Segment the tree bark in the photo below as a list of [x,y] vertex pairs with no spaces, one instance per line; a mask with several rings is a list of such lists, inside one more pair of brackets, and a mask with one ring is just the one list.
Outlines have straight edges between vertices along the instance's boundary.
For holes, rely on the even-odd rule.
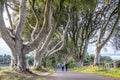
[[26,13],[25,15],[26,7],[26,0],[22,0],[21,2],[20,13],[20,20],[18,25],[16,29],[16,33],[15,33],[14,37],[11,36],[9,31],[7,30],[3,17],[4,2],[3,0],[0,0],[0,32],[2,37],[7,44],[10,48],[12,52],[11,63],[11,68],[15,68],[20,71],[23,72],[27,70],[26,65],[26,61],[25,56],[26,52],[24,51],[23,42],[21,38],[22,29],[25,23],[25,17]]
[[11,69],[16,69],[17,67],[17,55],[14,49],[14,51],[13,51],[12,49],[11,60],[11,66],[10,64]]
[[45,35],[48,34],[49,30],[50,29],[52,25],[51,24],[51,12],[52,0],[47,0],[45,7],[44,18],[43,24],[41,29],[38,34],[32,42],[28,43],[27,47],[26,45],[26,50],[30,51],[28,52],[32,51],[38,47],[40,43],[38,42],[40,41],[44,38],[43,37],[47,36]]
[[22,53],[20,53],[20,55],[19,53],[17,57],[18,61],[17,68],[18,70],[23,72],[27,72],[26,59],[24,54]]
[[[94,59],[94,65],[99,65],[100,63],[100,52],[102,48],[109,40],[112,36],[114,32],[116,27],[118,24],[120,17],[120,9],[119,11],[120,7],[120,0],[117,7],[118,9],[119,10],[115,13],[116,12],[113,12],[117,9],[115,7],[115,10],[113,10],[113,11],[110,15],[108,21],[106,21],[104,25],[102,27],[100,31],[100,34],[99,34],[96,46],[96,51]],[[111,25],[111,29],[108,31],[110,31],[109,34],[107,32],[107,36],[105,33],[105,29],[106,31],[109,24],[110,20],[114,13],[114,16],[116,13],[117,16],[115,19],[114,23]],[[105,36],[107,37],[105,39],[104,36]],[[103,33],[103,31],[104,31],[104,32]],[[103,40],[103,38],[104,38],[104,39]]]
[[95,65],[99,66],[100,64],[100,54],[101,48],[98,47],[97,46],[96,51],[94,58],[94,65]]
[[11,69],[15,69],[17,66],[17,56],[13,55],[15,56],[11,55],[11,66],[10,64]]
[[82,58],[77,64],[78,67],[83,67],[84,60]]
[[35,51],[34,56],[34,66],[33,64],[34,69],[38,70],[41,69],[42,59],[42,55],[37,52],[39,51]]

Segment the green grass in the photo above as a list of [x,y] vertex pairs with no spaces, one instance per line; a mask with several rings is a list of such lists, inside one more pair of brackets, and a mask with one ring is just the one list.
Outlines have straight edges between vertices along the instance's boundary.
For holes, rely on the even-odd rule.
[[[15,71],[10,71],[7,67],[7,69],[2,70],[4,69],[0,70],[0,80],[28,80],[34,77],[32,76],[30,76],[26,74],[19,73]],[[33,73],[40,75],[47,73],[48,73],[52,74],[53,72],[53,70],[50,70],[50,72],[45,72],[32,70]],[[45,78],[37,78],[39,79],[35,79],[38,80],[48,80]]]
[[51,74],[55,72],[53,69],[46,69],[46,72],[44,69],[43,71],[41,70],[31,69],[32,72],[36,74],[44,74],[48,73]]
[[120,68],[116,69],[114,69],[106,70],[106,69],[95,66],[94,67],[92,66],[87,66],[89,67],[76,68],[72,71],[78,72],[82,72],[89,73],[102,75],[109,76],[116,78],[120,78]]
[[35,79],[38,80],[48,80],[45,78],[38,78],[40,79]]
[[0,80],[26,80],[30,78],[32,76],[28,76],[24,74],[18,73],[14,71],[2,70],[0,72]]

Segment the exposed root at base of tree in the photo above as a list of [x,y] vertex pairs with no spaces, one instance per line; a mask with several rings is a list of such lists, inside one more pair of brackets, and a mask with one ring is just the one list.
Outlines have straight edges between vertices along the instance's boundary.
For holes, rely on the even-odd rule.
[[34,73],[28,69],[24,70],[20,70],[16,68],[13,68],[10,70],[15,71],[22,74],[33,76],[34,75],[35,76],[39,76],[39,75]]
[[33,68],[33,70],[45,72],[48,72],[49,70],[49,69],[41,67],[36,67],[38,68]]
[[23,71],[17,70],[17,72],[29,75],[32,75],[39,76],[28,69],[27,69]]

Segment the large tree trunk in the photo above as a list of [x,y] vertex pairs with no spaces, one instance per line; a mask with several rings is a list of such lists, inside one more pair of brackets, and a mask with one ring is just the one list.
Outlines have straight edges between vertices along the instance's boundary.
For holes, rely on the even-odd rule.
[[[26,54],[23,47],[23,43],[21,38],[22,30],[24,26],[25,22],[25,14],[26,8],[25,10],[26,6],[26,1],[28,0],[22,0],[21,3],[19,11],[20,17],[20,18],[17,28],[16,26],[16,30],[13,30],[9,31],[11,30],[7,30],[4,20],[3,15],[4,4],[4,0],[0,0],[0,32],[2,37],[7,44],[10,48],[12,51],[11,64],[11,68],[16,68],[16,69],[21,71],[22,72],[27,70],[26,66],[26,62],[25,55]],[[16,33],[11,35],[12,31],[14,32],[15,31],[15,32]]]
[[22,51],[20,48],[14,52],[16,52],[14,55],[12,50],[11,61],[11,69],[16,69],[22,72],[26,72],[27,70],[26,62],[25,53],[23,53],[23,49]]
[[[75,50],[74,48],[75,53],[78,53],[73,55],[75,57],[73,57],[77,62],[77,66],[79,67],[83,67],[84,63],[84,59],[85,55],[87,52],[88,43],[89,39],[87,39],[83,41],[83,43],[79,48],[78,50],[76,46],[76,49],[74,45]],[[80,50],[79,51],[79,49],[80,49]]]
[[16,42],[15,47],[15,51],[17,55],[17,70],[21,71],[22,72],[26,72],[27,70],[26,62],[26,58],[25,58],[27,53],[28,52],[24,50],[23,44],[22,40],[16,37],[16,39],[15,44]]
[[[95,52],[94,65],[99,65],[100,64],[100,52],[102,48],[105,45],[112,36],[115,30],[116,26],[117,26],[120,18],[120,10],[119,10],[120,9],[120,0],[117,6],[118,9],[117,12],[114,12],[114,10],[112,11],[112,13],[110,13],[110,16],[108,17],[108,20],[104,22],[103,26],[101,27],[99,36],[98,36],[97,44],[96,44],[96,53]],[[111,22],[111,18],[116,14],[117,16],[114,18],[115,20],[113,21],[114,23],[112,23],[111,28],[109,29],[109,34],[108,31],[106,31],[108,28],[107,28],[109,24],[109,22]],[[107,35],[104,33],[107,32]],[[113,14],[115,14],[113,15]],[[104,37],[104,36],[106,36]],[[109,26],[110,27],[110,26]],[[106,37],[106,38],[105,38]]]
[[17,55],[15,53],[14,55],[12,51],[11,60],[11,66],[10,64],[11,69],[15,69],[17,66]]
[[94,65],[98,65],[99,67],[100,63],[100,53],[95,53],[94,60]]
[[100,54],[101,48],[97,47],[96,48],[96,52],[94,56],[94,65],[95,65],[99,66],[100,64]]
[[82,58],[77,64],[78,67],[83,67],[84,61]]
[[[49,42],[51,39],[55,29],[56,25],[52,27],[51,24],[52,19],[51,21],[52,17],[52,11],[51,10],[52,0],[47,0],[46,6],[45,9],[44,18],[43,27],[47,27],[48,28],[43,31],[45,32],[44,35],[45,33],[44,39],[47,33],[48,35],[45,40],[42,46],[40,44],[36,50],[35,54],[34,55],[34,68],[37,69],[41,69],[42,67],[41,66],[42,58],[45,52]],[[50,32],[48,32],[48,31],[50,27]],[[43,34],[42,32],[41,34]],[[41,38],[43,38],[42,36]]]
[[33,64],[34,69],[38,70],[41,69],[42,59],[42,55],[39,55],[41,54],[37,52],[39,51],[35,51],[34,56],[34,66]]
[[18,62],[17,66],[18,70],[23,71],[21,72],[26,72],[27,70],[26,63],[26,59],[24,54],[23,53],[19,54],[20,55],[16,58],[18,58]]

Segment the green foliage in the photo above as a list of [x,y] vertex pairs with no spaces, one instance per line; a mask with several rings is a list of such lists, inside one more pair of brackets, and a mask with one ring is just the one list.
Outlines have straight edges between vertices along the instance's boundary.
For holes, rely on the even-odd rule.
[[78,68],[74,69],[75,72],[82,72],[89,73],[102,75],[109,76],[116,78],[120,78],[119,74],[120,76],[120,68],[114,69],[106,70],[103,68],[101,68],[97,66],[90,66],[86,67]]
[[59,10],[60,8],[60,0],[54,0],[53,3],[52,7],[54,11],[55,10]]
[[71,56],[69,59],[68,57],[68,65],[69,63],[68,68],[74,68],[77,64]]
[[88,10],[94,8],[95,8],[96,4],[96,1],[98,0],[67,0],[64,2],[64,6],[67,7],[74,8],[78,11]]
[[86,54],[84,59],[84,63],[92,64],[94,60],[94,55],[92,54],[90,55]]
[[[92,54],[90,55],[86,54],[85,56],[84,63],[86,63],[88,65],[93,64],[94,59],[94,55]],[[112,59],[108,56],[101,56],[100,59],[100,63],[105,63],[108,62],[106,63],[112,62]]]
[[55,56],[51,56],[53,57],[49,58],[48,66],[51,68],[54,68],[54,70],[57,66],[57,58]]
[[102,56],[100,60],[102,62],[112,62],[112,59],[108,56]]
[[38,21],[40,24],[39,28],[38,28],[36,32],[37,34],[42,26],[43,21],[43,17],[44,9],[45,5],[44,0],[37,0],[33,1],[35,0],[30,0],[30,5],[28,2],[27,7],[27,12],[26,19],[27,17],[26,21],[24,29],[23,27],[22,35],[24,39],[25,42],[30,40],[31,38],[31,34],[33,30],[33,29],[36,25],[37,22],[33,11],[32,8],[33,8],[35,12],[39,19],[39,21]]
[[32,55],[31,56],[27,56],[27,60],[28,64],[32,66],[34,62],[34,59]]
[[[94,9],[92,8],[95,8],[96,2],[96,0],[53,0],[52,8],[53,12],[53,15],[57,16],[54,18],[56,19],[56,17],[61,17],[59,19],[59,24],[60,26],[62,22],[62,25],[66,24],[65,21],[66,19],[67,21],[67,13],[69,8],[74,10],[75,11],[80,12],[78,11],[88,10],[92,12],[93,12]],[[22,33],[23,34],[23,38],[25,41],[29,41],[31,37],[31,34],[33,30],[29,25],[29,24],[33,26],[34,28],[36,23],[35,16],[33,14],[32,10],[29,3],[27,5],[27,20],[29,21],[26,21],[25,26]],[[35,0],[30,0],[31,4],[34,5],[34,9],[37,14],[39,17],[40,28],[41,28],[43,21],[44,12],[44,8],[46,3],[46,0],[37,0],[33,1]],[[60,16],[59,13],[62,13]],[[39,28],[37,32],[40,30]],[[17,5],[16,9],[18,7]],[[30,23],[27,23],[28,22]]]

